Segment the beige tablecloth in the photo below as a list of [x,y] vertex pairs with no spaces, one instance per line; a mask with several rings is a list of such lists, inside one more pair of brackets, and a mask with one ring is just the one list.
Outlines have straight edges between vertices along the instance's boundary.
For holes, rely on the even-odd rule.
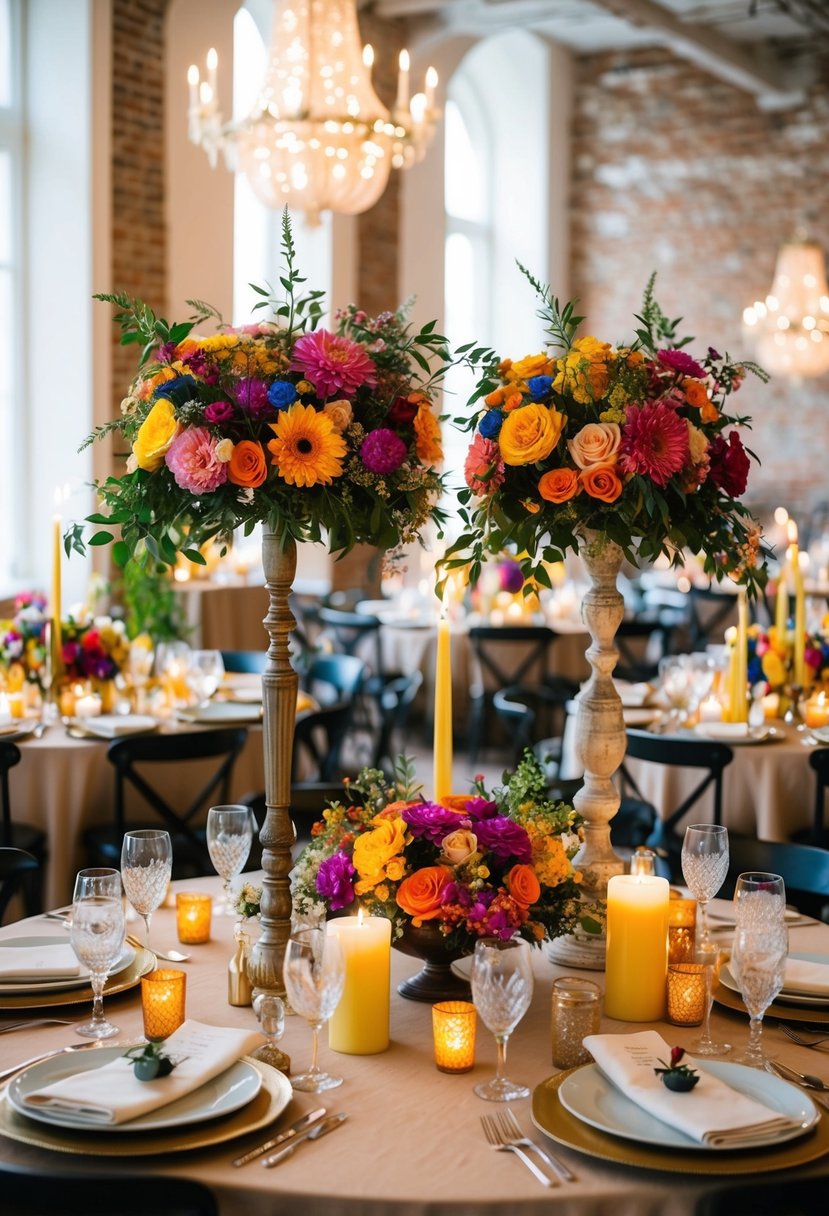
[[[499,1108],[476,1097],[472,1085],[494,1074],[495,1046],[491,1034],[479,1023],[476,1065],[471,1073],[452,1076],[437,1072],[432,1058],[431,1006],[399,998],[393,985],[419,968],[416,960],[392,951],[391,1050],[371,1057],[331,1053],[323,1030],[319,1063],[345,1077],[342,1087],[322,1095],[322,1106],[349,1114],[344,1127],[318,1144],[307,1145],[276,1169],[265,1171],[257,1162],[235,1171],[230,1163],[237,1154],[266,1138],[262,1133],[206,1151],[144,1160],[142,1170],[197,1178],[217,1194],[221,1216],[283,1216],[304,1211],[319,1216],[539,1216],[554,1210],[557,1216],[691,1216],[701,1195],[735,1180],[706,1178],[702,1164],[699,1176],[653,1173],[596,1160],[551,1144],[577,1174],[577,1182],[546,1191],[513,1156],[489,1150],[479,1120]],[[226,966],[232,952],[232,919],[214,919],[214,941],[193,949],[187,972],[187,1016],[215,1024],[254,1027],[253,1010],[227,1005]],[[533,1088],[555,1072],[550,1061],[550,1000],[552,979],[562,971],[534,950],[536,987],[532,1006],[509,1042],[508,1073]],[[43,1172],[51,1168],[131,1172],[136,1160],[111,1161],[55,1154],[0,1137],[0,1160]],[[0,1036],[0,1069],[24,1057],[74,1040],[67,1027],[43,1027]],[[768,1051],[796,1067],[829,1077],[826,1056],[794,1046],[771,1020],[763,1031]],[[141,1032],[140,998],[136,990],[108,1000],[108,1014],[128,1037]],[[300,1069],[309,1061],[309,1028],[299,1017],[290,1017],[281,1045]],[[737,1048],[747,1043],[748,1017],[715,1008],[712,1022],[715,1038],[726,1036]],[[829,953],[829,926],[815,926],[791,930],[791,950]],[[160,948],[176,943],[172,911],[161,908],[153,920],[153,935]],[[531,1125],[529,1098],[510,1104],[523,1128],[541,1142],[546,1138]],[[319,1102],[315,1095],[299,1094],[293,1097],[280,1126]],[[697,1033],[658,1023],[654,1025],[670,1044],[685,1042]],[[604,1020],[603,1032],[624,1032],[648,1027]],[[54,933],[54,922],[28,921],[26,931]],[[216,880],[200,880],[177,885],[218,888]],[[807,1168],[829,1179],[829,1161]],[[12,1014],[0,1014],[0,1024],[13,1020]],[[589,973],[603,986],[603,974]]]

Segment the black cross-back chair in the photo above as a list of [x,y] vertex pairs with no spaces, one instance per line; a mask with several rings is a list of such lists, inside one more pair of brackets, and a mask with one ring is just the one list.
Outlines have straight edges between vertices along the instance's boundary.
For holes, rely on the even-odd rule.
[[[119,866],[124,832],[138,828],[165,828],[169,831],[173,847],[173,877],[195,876],[214,872],[206,845],[204,824],[209,806],[228,804],[234,765],[247,740],[247,730],[243,727],[165,734],[138,735],[116,740],[109,745],[106,757],[115,769],[113,820],[110,825],[94,825],[83,834],[90,865]],[[211,759],[217,760],[216,767],[194,795],[188,789],[181,802],[175,804],[158,789],[158,777],[148,778],[145,766],[194,764]],[[137,822],[127,822],[126,799],[129,790],[135,791],[154,818]]]
[[246,674],[262,674],[265,670],[267,659],[267,653],[264,648],[260,650],[221,650],[225,670],[227,673]]
[[674,628],[660,620],[637,619],[622,620],[615,634],[614,643],[619,653],[619,658],[613,673],[615,677],[635,683],[655,680],[658,674],[659,660],[670,653]]
[[568,699],[575,693],[568,681],[566,687],[556,688],[556,681],[550,676],[549,653],[558,636],[553,630],[546,626],[482,626],[470,627],[469,639],[477,669],[474,673],[470,689],[469,737],[468,748],[470,760],[474,765],[481,749],[488,740],[487,719],[493,707],[494,693],[499,689],[515,686],[531,689],[547,686],[552,692],[558,691],[562,700]]
[[829,848],[829,830],[825,825],[825,797],[829,784],[829,747],[820,747],[811,752],[809,756],[810,767],[815,771],[815,797],[812,823],[811,828],[793,835],[792,839],[801,844],[808,844],[825,849]]
[[779,874],[784,880],[787,900],[804,914],[825,920],[829,919],[829,851],[811,846],[788,842],[771,842],[729,833],[729,866],[727,878],[719,894],[723,898],[731,898],[739,874],[750,871]]
[[47,858],[47,837],[43,830],[32,825],[16,822],[12,818],[9,772],[19,763],[22,757],[20,749],[11,741],[0,741],[0,809],[2,813],[0,820],[0,847],[22,850],[33,855],[38,864],[37,872],[29,876],[23,886],[24,907],[27,915],[36,915],[42,911],[42,874]]
[[297,715],[294,728],[292,767],[292,775],[298,780],[305,776],[316,781],[326,782],[333,781],[340,777],[341,755],[345,738],[352,720],[352,705],[348,702],[339,702]]
[[[626,732],[627,742],[626,759],[634,759],[663,765],[701,770],[700,780],[678,806],[658,820],[645,843],[659,854],[667,864],[672,881],[681,878],[681,866],[680,862],[683,834],[673,830],[698,804],[703,796],[711,788],[713,792],[713,823],[722,825],[722,807],[723,773],[733,758],[733,749],[719,741],[654,734],[629,728]],[[642,802],[646,801],[624,760],[619,770],[622,790],[629,791]]]
[[20,892],[25,911],[30,915],[26,906],[28,892],[33,888],[39,891],[41,879],[40,868],[37,860],[32,854],[16,848],[0,847],[0,924],[13,898]]

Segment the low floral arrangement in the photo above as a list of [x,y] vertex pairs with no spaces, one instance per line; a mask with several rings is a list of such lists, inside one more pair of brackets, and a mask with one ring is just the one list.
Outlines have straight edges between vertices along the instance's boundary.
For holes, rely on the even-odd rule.
[[9,620],[0,620],[0,668],[6,680],[13,686],[21,687],[26,682],[33,683],[42,688],[48,664],[48,609],[46,597],[37,592],[26,592],[18,595],[14,601],[14,616]]
[[[764,629],[756,623],[749,626],[747,633],[748,657],[747,676],[750,687],[766,682],[768,691],[782,691],[792,682],[794,661],[794,638],[789,630],[781,639],[775,626]],[[824,633],[813,633],[806,636],[805,659],[809,686],[829,686],[829,636]]]
[[[122,404],[122,417],[95,431],[86,443],[117,430],[130,447],[125,472],[96,486],[104,509],[86,521],[101,526],[87,543],[105,545],[121,530],[112,554],[120,566],[136,555],[148,565],[173,565],[179,552],[200,566],[205,561],[198,548],[214,537],[224,547],[238,527],[249,533],[258,521],[270,526],[284,547],[291,541],[326,541],[331,552],[345,552],[364,541],[390,552],[415,540],[430,519],[440,527],[444,517],[437,504],[442,491],[440,426],[431,401],[450,362],[445,340],[431,323],[412,333],[404,309],[371,318],[352,305],[337,315],[336,333],[317,327],[322,315],[321,292],[303,290],[287,211],[283,217],[284,300],[262,287],[252,288],[262,297],[255,309],[272,308],[274,320],[235,329],[225,325],[216,310],[199,300],[187,301],[197,311],[186,323],[168,324],[145,304],[122,294],[95,297],[116,304],[123,343],[141,344],[141,367]],[[85,551],[84,524],[72,524],[65,537],[66,550]],[[218,334],[196,337],[194,327],[208,320],[218,322]]]
[[332,803],[312,830],[312,840],[298,858],[291,877],[294,914],[312,920],[333,912],[363,908],[368,914],[386,917],[393,923],[393,939],[401,937],[407,925],[435,924],[451,946],[470,951],[480,936],[508,938],[518,934],[535,944],[572,931],[577,924],[594,933],[600,927],[579,899],[580,874],[571,863],[580,841],[581,818],[571,805],[547,798],[543,773],[535,757],[529,751],[503,785],[488,795],[479,781],[469,796],[454,796],[444,805],[422,800],[409,760],[399,760],[391,783],[377,770],[365,769],[345,787],[344,801]]
[[751,457],[739,435],[750,419],[727,412],[727,398],[741,386],[747,372],[767,378],[754,363],[736,364],[710,347],[700,359],[682,349],[690,340],[676,337],[679,320],[669,321],[653,297],[653,277],[648,284],[634,341],[619,348],[592,336],[575,337],[581,320],[570,303],[564,307],[521,266],[540,298],[539,316],[546,322],[550,349],[515,361],[487,355],[480,359],[484,373],[471,400],[472,415],[454,421],[474,433],[465,463],[466,488],[461,491],[463,533],[447,552],[445,568],[469,567],[470,581],[476,582],[485,552],[516,551],[526,575],[549,587],[548,563],[561,561],[567,550],[577,551],[582,533],[596,532],[619,545],[630,562],[652,561],[661,555],[680,566],[684,552],[703,555],[705,572],[716,577],[729,575],[752,591],[766,582],[759,527],[739,499],[746,490]]
[[91,618],[72,618],[62,623],[62,675],[68,681],[106,681],[114,679],[127,666],[130,650],[130,642],[123,622],[104,616]]

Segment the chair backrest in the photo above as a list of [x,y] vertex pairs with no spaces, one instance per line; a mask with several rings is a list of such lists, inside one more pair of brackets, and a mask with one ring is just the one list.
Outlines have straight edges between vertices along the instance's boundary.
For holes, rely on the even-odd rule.
[[553,630],[545,626],[473,626],[469,631],[470,645],[478,667],[475,677],[483,689],[496,689],[511,685],[541,684],[549,673],[549,651],[558,636]]
[[335,649],[349,655],[365,656],[368,652],[373,654],[371,664],[376,674],[383,675],[383,664],[381,638],[380,634],[381,624],[377,617],[323,606],[319,611],[318,618],[323,630],[321,637],[327,637],[333,644]]
[[8,774],[10,770],[20,762],[21,754],[19,749],[14,743],[7,741],[0,741],[0,811],[3,815],[0,819],[0,846],[11,846],[12,838],[11,804]]
[[826,791],[829,786],[829,748],[822,747],[816,749],[809,754],[809,764],[815,771],[816,777],[815,800],[812,827],[810,837],[813,844],[818,845],[823,843],[824,830],[825,800]]
[[39,864],[35,857],[23,850],[7,847],[0,847],[0,923],[14,896],[28,883],[37,879]]
[[396,757],[393,753],[395,732],[401,731],[405,727],[414,701],[423,681],[423,675],[419,670],[390,679],[383,685],[379,698],[381,717],[380,729],[371,765],[376,768],[382,768],[385,761],[389,761],[393,767]]
[[267,653],[263,646],[263,650],[245,650],[221,651],[222,658],[224,663],[225,671],[229,673],[252,674],[260,674],[264,672],[267,660]]
[[105,1174],[65,1174],[55,1170],[19,1171],[8,1165],[0,1168],[0,1191],[3,1197],[3,1216],[87,1216],[94,1212],[98,1216],[142,1216],[149,1211],[155,1216],[218,1216],[218,1205],[211,1191],[199,1181],[147,1173],[115,1177]]
[[309,666],[305,680],[305,685],[310,693],[323,703],[350,701],[356,696],[363,682],[367,669],[365,662],[359,657],[344,653],[320,656],[314,659]]
[[689,592],[689,613],[690,647],[692,651],[704,649],[708,643],[722,643],[725,629],[732,624],[737,624],[737,595],[725,591],[691,585]]
[[[171,834],[182,837],[200,851],[204,844],[194,830],[195,821],[212,805],[229,802],[233,767],[247,740],[247,731],[244,726],[173,734],[145,734],[116,740],[109,745],[106,757],[115,769],[115,829],[120,833],[126,829],[126,796],[128,787],[137,792],[145,806],[154,813]],[[219,761],[215,769],[195,795],[182,807],[175,806],[148,778],[145,766],[194,762],[213,758]]]
[[805,914],[820,918],[824,908],[829,907],[829,850],[788,842],[768,842],[729,833],[729,867],[726,882],[719,893],[721,897],[731,897],[739,873],[753,871],[779,874],[784,879],[787,900]]
[[613,673],[616,677],[634,682],[654,680],[658,674],[659,660],[670,653],[673,631],[673,626],[658,620],[639,619],[622,620],[615,634],[614,643],[619,653],[619,659]]
[[298,780],[306,778],[324,782],[334,781],[339,775],[340,757],[343,741],[350,726],[352,714],[352,702],[342,702],[297,715],[294,728],[292,774]]

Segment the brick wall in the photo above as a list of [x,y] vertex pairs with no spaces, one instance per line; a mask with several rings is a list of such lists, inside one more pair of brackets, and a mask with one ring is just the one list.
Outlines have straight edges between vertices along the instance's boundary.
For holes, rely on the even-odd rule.
[[[741,333],[742,308],[770,291],[777,248],[802,222],[826,251],[829,245],[829,60],[823,63],[804,106],[776,113],[763,113],[751,97],[657,48],[629,54],[591,56],[578,60],[574,106],[574,148],[571,196],[572,284],[592,331],[613,342],[631,336],[631,319],[651,269],[658,271],[657,296],[669,316],[684,316],[686,332],[740,357],[750,356]],[[749,442],[763,462],[751,476],[750,497],[759,506],[784,504],[799,518],[816,502],[829,499],[825,454],[829,437],[829,376],[797,384],[781,378],[764,387],[752,377],[734,401],[755,419]]]

